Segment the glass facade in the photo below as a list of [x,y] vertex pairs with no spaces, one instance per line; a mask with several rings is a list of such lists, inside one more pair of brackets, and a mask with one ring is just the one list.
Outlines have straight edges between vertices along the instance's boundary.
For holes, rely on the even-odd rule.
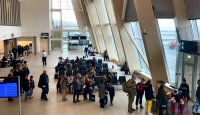
[[168,73],[171,82],[175,82],[176,65],[176,60],[177,48],[176,50],[177,46],[177,39],[176,30],[175,26],[174,19],[158,19],[158,21],[161,37],[162,42],[164,51],[165,59],[167,66],[167,70],[169,74]]
[[74,30],[79,30],[79,29],[76,18],[75,13],[73,7],[72,1],[70,0],[52,0],[52,25],[53,29],[57,29]]
[[[82,35],[86,35],[87,31],[85,30],[82,32],[79,27],[77,21],[73,5],[72,0],[52,0],[52,10],[51,8],[52,20],[51,18],[52,22],[51,28],[52,36],[52,49],[56,48],[57,49],[58,47],[66,49],[66,44],[68,43],[69,37],[69,36]],[[62,46],[61,42],[65,44]],[[61,41],[58,41],[59,40]]]
[[131,26],[133,34],[133,39],[136,43],[137,47],[142,51],[142,53],[141,55],[138,51],[136,54],[138,59],[137,59],[140,66],[140,69],[144,72],[148,74],[150,74],[149,68],[148,67],[144,60],[141,56],[142,54],[143,56],[147,61],[146,52],[144,46],[144,45],[140,29],[139,22],[131,22]]

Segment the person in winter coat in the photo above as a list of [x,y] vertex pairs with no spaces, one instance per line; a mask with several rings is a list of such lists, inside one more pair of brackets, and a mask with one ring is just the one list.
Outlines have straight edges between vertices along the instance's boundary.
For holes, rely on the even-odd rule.
[[151,112],[152,104],[152,100],[154,97],[153,92],[153,88],[151,82],[151,80],[148,80],[145,84],[145,91],[146,105],[146,113],[151,114],[153,114]]
[[159,110],[159,114],[157,115],[166,115],[168,106],[168,102],[166,93],[164,89],[164,87],[165,86],[161,85],[158,90],[158,92],[156,98],[158,101]]
[[105,107],[105,104],[107,100],[106,99],[107,95],[106,97],[106,87],[105,82],[106,78],[103,74],[103,76],[101,76],[99,86],[99,97],[100,101],[99,99],[100,105],[100,107],[103,108]]
[[49,91],[49,78],[45,69],[41,75],[40,74],[39,84],[38,82],[38,87],[42,89],[41,99],[48,101],[46,100],[48,100],[47,95]]
[[28,96],[30,96],[30,90],[29,83],[28,76],[26,76],[24,81],[24,85],[25,97],[25,101],[26,101]]
[[[74,92],[73,99],[73,103],[75,103],[80,102],[79,97],[79,96],[81,89],[81,84],[82,86],[81,79],[81,75],[79,71],[78,73],[77,71],[76,76],[74,76],[73,81],[73,86]],[[76,96],[76,100],[75,98]]]
[[200,78],[197,83],[198,85],[196,93],[196,99],[200,104]]
[[130,92],[128,92],[128,112],[131,113],[134,111],[136,110],[132,108],[132,105],[134,101],[134,99],[137,94],[136,88],[136,84],[135,79],[136,79],[136,75],[134,72],[132,75],[132,78],[127,81],[128,86],[130,90]]
[[33,79],[33,76],[31,74],[29,82],[30,92],[30,98],[34,98],[32,97],[33,91],[33,90],[35,87],[35,83]]
[[190,93],[189,89],[189,86],[186,82],[186,81],[185,77],[182,81],[182,82],[179,88],[179,91],[181,91],[182,95],[185,99],[186,101],[189,100],[190,100],[190,96],[189,91]]
[[62,94],[62,101],[66,101],[67,100],[66,95],[68,91],[69,79],[70,79],[69,76],[65,75],[61,76],[60,84],[61,88],[62,92],[61,90]]
[[141,82],[137,83],[136,88],[137,92],[136,101],[136,109],[138,109],[137,104],[138,106],[138,102],[140,105],[141,110],[143,108],[142,104],[143,94],[144,96],[145,84],[145,79],[143,78],[142,77]]

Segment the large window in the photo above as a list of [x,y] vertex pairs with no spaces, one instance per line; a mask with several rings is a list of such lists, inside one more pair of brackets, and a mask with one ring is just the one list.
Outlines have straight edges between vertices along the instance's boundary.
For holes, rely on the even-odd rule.
[[53,28],[57,29],[61,29],[61,13],[59,11],[56,11],[52,12],[52,24]]
[[[72,1],[73,0],[52,0],[52,7],[51,11],[52,19],[51,18],[52,22],[52,49],[57,49],[61,48],[61,43],[65,43],[64,45],[66,45],[66,42],[63,42],[67,40],[68,40],[68,36],[70,36],[73,31],[79,31],[79,27],[78,26],[76,17],[73,6]],[[67,46],[63,46],[63,48],[65,47]]]
[[62,0],[52,0],[52,9],[60,9],[61,1]]
[[132,22],[131,25],[132,30],[133,34],[133,38],[134,36],[133,40],[135,41],[137,46],[136,47],[141,51],[142,51],[140,54],[138,50],[136,56],[137,54],[138,59],[137,59],[139,64],[142,71],[148,74],[150,74],[149,68],[148,67],[146,62],[145,64],[145,62],[141,55],[143,55],[144,58],[147,59],[146,55],[146,51],[145,50],[143,41],[140,30],[139,23],[137,22]]
[[57,29],[70,30],[78,30],[79,28],[77,22],[77,21],[73,7],[72,1],[70,0],[52,0],[52,25],[53,29]]
[[174,19],[158,19],[158,22],[160,30],[161,37],[163,45],[165,58],[170,79],[171,82],[175,82],[175,78],[176,64],[176,57],[177,49],[176,51],[177,43],[176,29],[175,26]]
[[72,30],[78,30],[78,25],[76,20],[76,16],[75,15],[74,10],[62,10],[62,27],[63,29]]

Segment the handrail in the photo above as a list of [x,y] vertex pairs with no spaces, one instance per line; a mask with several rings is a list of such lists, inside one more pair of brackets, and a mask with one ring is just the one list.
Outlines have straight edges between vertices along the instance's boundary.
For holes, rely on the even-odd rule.
[[123,24],[123,26],[128,34],[128,35],[131,39],[132,42],[139,54],[142,58],[142,59],[149,70],[150,70],[149,67],[148,63],[146,59],[142,53],[142,51],[140,51],[140,50],[133,39],[125,26]]

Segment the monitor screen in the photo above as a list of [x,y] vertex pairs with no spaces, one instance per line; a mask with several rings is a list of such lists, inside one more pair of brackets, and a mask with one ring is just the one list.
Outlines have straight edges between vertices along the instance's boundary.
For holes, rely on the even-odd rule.
[[85,40],[87,39],[87,36],[80,36],[80,39]]
[[10,83],[0,82],[0,98],[16,97],[18,97],[18,84],[16,83]]
[[181,43],[180,51],[185,53],[196,54],[197,53],[197,49],[198,45],[197,42],[192,41],[188,41],[182,40]]
[[74,40],[78,40],[79,38],[79,36],[70,36],[70,39]]

